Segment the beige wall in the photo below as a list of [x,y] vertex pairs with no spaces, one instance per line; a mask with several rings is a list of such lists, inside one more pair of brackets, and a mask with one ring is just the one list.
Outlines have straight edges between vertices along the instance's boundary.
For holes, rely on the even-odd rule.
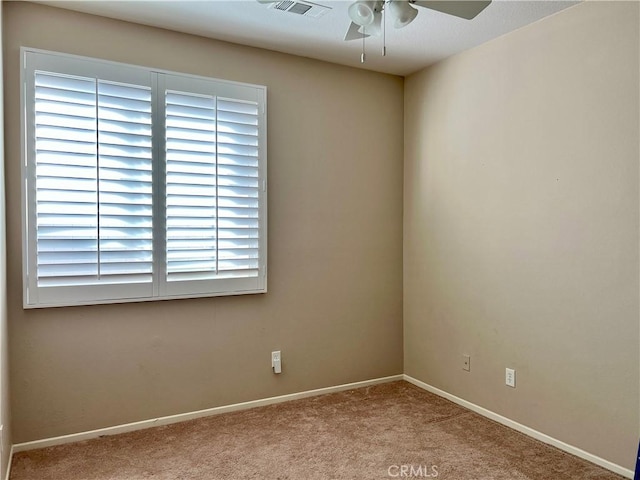
[[[10,2],[5,4],[6,167],[8,204],[8,265],[13,429],[15,443],[243,401],[402,373],[402,233],[403,79],[201,38],[37,5]],[[269,291],[266,295],[23,311],[21,303],[20,160],[19,99],[19,47],[23,45],[268,86],[269,270]],[[283,375],[271,374],[270,351],[282,349]]]
[[[635,2],[588,2],[447,60],[405,79],[404,323],[405,373],[429,384],[627,468],[633,468],[638,439],[639,411],[639,123],[639,4]],[[517,369],[517,386],[514,390],[504,385],[505,366]],[[471,373],[462,371],[462,354],[471,354]]]
[[3,427],[0,442],[2,454],[0,460],[0,478],[5,478],[9,461],[10,447],[12,442],[11,433],[10,402],[9,392],[8,345],[6,291],[6,251],[5,204],[4,159],[3,79],[2,74],[3,70],[2,47],[3,40],[2,29],[3,2],[0,2],[0,423]]

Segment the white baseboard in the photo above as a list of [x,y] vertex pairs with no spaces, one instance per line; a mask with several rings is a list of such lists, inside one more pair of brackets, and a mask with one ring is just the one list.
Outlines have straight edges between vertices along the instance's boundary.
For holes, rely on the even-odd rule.
[[497,422],[545,443],[595,464],[620,475],[632,479],[634,476],[634,472],[576,447],[568,444],[489,410],[418,380],[405,374],[403,378],[410,383],[430,392],[447,399],[455,403]]
[[181,422],[188,420],[279,403],[325,394],[332,393],[384,383],[400,380],[403,380],[403,374],[335,386],[311,390],[224,406],[141,421],[93,430],[39,440],[14,444],[11,450],[12,454],[19,452],[92,439],[108,435],[112,435]]

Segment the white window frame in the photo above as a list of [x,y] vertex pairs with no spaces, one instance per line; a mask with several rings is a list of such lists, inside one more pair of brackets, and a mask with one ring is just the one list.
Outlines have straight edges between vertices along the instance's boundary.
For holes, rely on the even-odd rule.
[[[22,180],[23,305],[25,309],[35,308],[148,301],[263,293],[267,291],[267,159],[266,110],[267,90],[265,86],[241,83],[125,64],[86,57],[21,47],[22,66],[21,75]],[[153,264],[152,282],[143,283],[91,284],[76,286],[38,286],[37,271],[37,230],[35,208],[35,94],[34,79],[36,71],[82,76],[131,84],[150,85],[152,89],[153,161]],[[176,88],[194,94],[207,94],[241,101],[249,101],[258,105],[258,171],[259,191],[258,198],[259,236],[257,275],[237,278],[217,278],[201,280],[167,281],[166,268],[166,197],[165,186],[166,174],[164,108],[164,91]]]

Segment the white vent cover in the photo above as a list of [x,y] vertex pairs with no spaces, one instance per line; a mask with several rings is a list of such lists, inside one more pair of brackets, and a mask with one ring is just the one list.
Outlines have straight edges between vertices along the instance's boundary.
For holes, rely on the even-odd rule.
[[329,7],[305,1],[300,1],[286,0],[284,1],[280,1],[269,4],[269,8],[314,18],[319,18],[332,9]]

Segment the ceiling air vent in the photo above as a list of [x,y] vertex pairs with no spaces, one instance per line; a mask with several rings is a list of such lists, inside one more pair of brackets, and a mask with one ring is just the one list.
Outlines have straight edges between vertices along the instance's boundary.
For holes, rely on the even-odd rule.
[[294,3],[294,4],[288,11],[292,13],[295,13],[303,15],[309,11],[312,7],[312,6],[306,4],[300,3]]
[[287,11],[295,2],[291,1],[283,1],[275,3],[275,8],[279,10]]
[[268,7],[282,11],[315,18],[318,18],[327,13],[332,8],[310,2],[286,0],[272,3]]

